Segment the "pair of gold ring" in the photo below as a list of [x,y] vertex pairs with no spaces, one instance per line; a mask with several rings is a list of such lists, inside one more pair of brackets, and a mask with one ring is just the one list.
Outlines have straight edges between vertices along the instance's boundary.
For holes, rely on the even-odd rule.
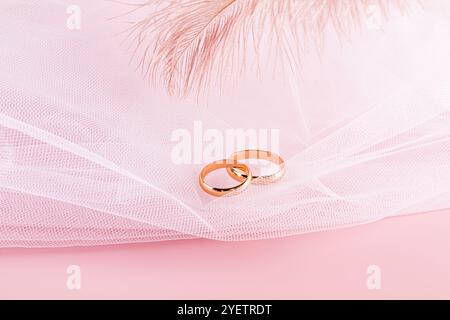
[[[256,150],[244,150],[232,154],[229,159],[222,160],[213,162],[205,166],[202,170],[199,177],[199,183],[202,189],[209,194],[217,197],[240,193],[249,186],[252,182],[260,184],[267,184],[275,182],[282,178],[285,172],[285,167],[284,160],[278,155],[270,151]],[[268,161],[278,165],[278,171],[270,175],[262,176],[257,176],[253,175],[248,165],[247,165],[238,161],[247,160],[250,159],[260,159]],[[219,188],[208,185],[205,181],[206,178],[210,173],[220,169],[226,169],[227,173],[235,180],[239,182],[239,184],[235,186],[227,188]]]

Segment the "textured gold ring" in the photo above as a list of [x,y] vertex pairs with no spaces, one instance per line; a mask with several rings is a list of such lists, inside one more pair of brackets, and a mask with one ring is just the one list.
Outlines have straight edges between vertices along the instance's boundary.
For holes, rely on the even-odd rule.
[[[278,171],[273,174],[269,175],[261,176],[252,175],[252,182],[258,184],[268,184],[273,183],[279,180],[284,176],[285,172],[285,163],[283,159],[278,155],[274,153],[269,151],[259,150],[243,150],[235,153],[230,156],[230,160],[239,162],[240,161],[250,159],[260,159],[264,160],[269,161],[275,164],[279,167]],[[247,177],[247,172],[243,171],[236,167],[228,167],[227,170],[228,174],[237,181],[241,181]]]

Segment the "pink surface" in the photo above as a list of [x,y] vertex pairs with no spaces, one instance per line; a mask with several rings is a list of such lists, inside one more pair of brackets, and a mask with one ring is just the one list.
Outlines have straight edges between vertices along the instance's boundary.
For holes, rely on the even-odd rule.
[[[125,13],[117,2],[77,0],[83,27],[72,30],[65,24],[72,0],[23,1],[3,0],[0,9],[2,27],[0,50],[0,247],[55,247],[155,241],[195,237],[226,240],[243,240],[276,237],[361,224],[387,217],[450,207],[450,44],[446,41],[450,24],[450,6],[447,0],[432,0],[405,15],[395,10],[378,30],[362,25],[346,42],[331,29],[324,30],[322,53],[307,48],[301,55],[301,65],[284,74],[282,67],[260,78],[250,72],[247,76],[229,83],[222,88],[211,88],[207,101],[169,99],[162,88],[150,86],[129,62],[131,53],[120,46],[121,38],[113,36],[129,24],[111,17]],[[266,241],[225,243],[208,240],[176,241],[120,246],[62,249],[0,249],[0,298],[419,298],[449,298],[448,211],[392,219],[352,228]],[[230,155],[223,147],[209,160],[189,142],[193,157],[183,164],[173,161],[173,133],[180,129],[195,137],[193,126],[197,121],[220,136],[228,129],[279,129],[279,152],[286,160],[287,173],[280,184],[252,187],[235,197],[211,199],[199,190],[197,179],[203,164]],[[66,288],[68,266],[81,266],[81,291]],[[381,267],[381,290],[367,289],[367,267],[373,265]],[[255,142],[239,149],[262,148]]]
[[[393,298],[450,298],[450,264],[449,253],[450,211],[394,218],[362,226],[351,228],[274,240],[229,243],[206,240],[180,241],[104,247],[61,249],[0,249],[0,298],[45,298],[79,299],[105,298],[144,299],[177,298],[188,299],[233,298],[237,299],[252,298],[359,298],[370,299]],[[81,266],[81,291],[71,291],[66,288],[66,267],[73,264]],[[369,265],[378,265],[381,269],[381,290],[368,290],[366,284],[367,277],[366,270]]]

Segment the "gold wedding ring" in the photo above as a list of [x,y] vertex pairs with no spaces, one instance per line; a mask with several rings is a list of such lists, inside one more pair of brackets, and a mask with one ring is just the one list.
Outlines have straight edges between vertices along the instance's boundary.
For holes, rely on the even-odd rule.
[[[220,160],[209,164],[203,168],[200,174],[199,179],[199,183],[202,189],[207,193],[211,195],[219,197],[228,195],[233,194],[237,194],[243,191],[251,182],[252,178],[252,174],[249,167],[247,165],[230,160]],[[205,181],[206,176],[212,172],[216,170],[223,169],[231,169],[234,168],[245,174],[245,177],[236,178],[235,180],[239,181],[241,183],[236,186],[228,188],[219,188],[208,185]]]
[[[203,168],[199,177],[199,183],[202,189],[208,194],[219,197],[229,195],[234,195],[240,193],[245,189],[253,182],[257,184],[268,184],[273,183],[281,179],[285,173],[285,164],[283,159],[278,155],[270,151],[256,150],[244,150],[232,154],[229,159],[212,162]],[[233,179],[239,182],[238,185],[228,188],[219,188],[208,185],[205,181],[206,177],[212,172],[224,168]],[[252,175],[250,168],[246,164],[239,162],[240,160],[259,159],[268,161],[278,165],[278,170],[271,175],[257,176]]]
[[[234,153],[230,156],[230,160],[237,161],[252,159],[259,159],[269,161],[279,166],[278,170],[274,173],[270,175],[258,176],[252,175],[253,183],[258,184],[268,184],[273,183],[279,180],[284,176],[285,172],[285,164],[283,159],[278,155],[274,153],[269,151],[259,150],[245,150]],[[227,171],[230,176],[236,180],[240,181],[248,176],[246,173],[238,168],[228,167]]]

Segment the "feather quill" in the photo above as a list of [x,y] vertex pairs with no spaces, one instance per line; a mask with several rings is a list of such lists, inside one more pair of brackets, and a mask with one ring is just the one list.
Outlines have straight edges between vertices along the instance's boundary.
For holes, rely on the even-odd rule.
[[163,83],[171,95],[186,96],[192,93],[200,93],[214,76],[222,79],[246,70],[248,52],[252,51],[258,56],[263,39],[268,39],[278,51],[277,58],[284,57],[289,65],[294,64],[293,57],[297,57],[305,40],[310,39],[320,44],[322,31],[331,24],[339,35],[346,35],[359,24],[370,6],[375,6],[385,15],[392,6],[405,12],[413,1],[409,0],[149,0],[137,6],[133,11],[146,10],[145,17],[134,23],[128,30],[127,40],[133,51],[133,58],[138,61],[138,66],[144,75],[154,83]]

